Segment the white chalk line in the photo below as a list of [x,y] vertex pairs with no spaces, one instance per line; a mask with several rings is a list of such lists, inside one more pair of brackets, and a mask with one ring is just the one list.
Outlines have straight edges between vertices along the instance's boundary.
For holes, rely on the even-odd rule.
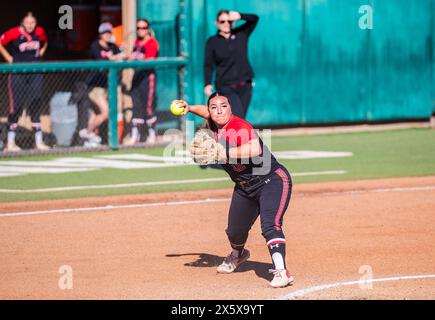
[[[67,213],[80,212],[91,211],[108,210],[128,208],[138,208],[145,207],[166,206],[181,205],[190,204],[198,204],[216,202],[221,202],[230,201],[230,198],[209,198],[204,200],[185,201],[165,202],[160,202],[140,204],[122,205],[111,205],[87,208],[77,208],[61,209],[53,210],[35,211],[23,212],[1,213],[0,217],[16,216],[37,215],[57,213]],[[363,190],[355,190],[351,192],[356,193],[384,192],[411,191],[418,191],[435,190],[435,186],[429,186],[427,187],[391,188],[389,189]],[[321,196],[324,195],[331,195],[330,191],[325,193],[317,193],[315,194]],[[336,193],[339,194],[347,194],[344,192],[342,193]],[[217,179],[224,179],[222,178],[214,178]]]
[[220,178],[197,179],[179,180],[155,181],[132,183],[121,184],[101,185],[78,186],[62,187],[51,188],[31,189],[20,190],[18,189],[0,189],[0,193],[39,193],[50,192],[73,191],[81,190],[102,189],[106,189],[123,188],[134,187],[153,186],[162,185],[181,184],[185,184],[205,182],[212,182],[225,181],[230,179],[226,177]]
[[118,209],[139,208],[147,207],[166,206],[172,206],[194,204],[214,203],[219,202],[226,202],[230,200],[230,198],[208,198],[210,199],[199,200],[183,201],[165,202],[145,203],[141,204],[121,205],[111,205],[94,207],[62,209],[50,210],[34,211],[24,212],[4,213],[0,214],[0,217],[25,216],[34,215],[41,215],[59,213],[68,213],[87,212],[91,211],[112,210]]
[[281,297],[276,298],[276,300],[290,300],[298,298],[311,293],[325,290],[344,286],[363,285],[378,282],[396,281],[407,280],[426,279],[431,278],[435,278],[435,274],[429,274],[425,275],[403,276],[385,278],[371,279],[362,280],[345,282],[339,282],[331,284],[321,285],[307,288],[288,293],[288,294]]
[[[51,192],[74,191],[80,190],[103,189],[125,188],[134,187],[153,186],[160,185],[185,184],[207,182],[229,181],[231,179],[227,177],[220,178],[195,179],[181,180],[154,181],[131,183],[120,184],[102,185],[77,186],[61,187],[46,188],[32,189],[0,189],[0,193],[40,193]],[[346,174],[347,172],[343,170],[332,170],[328,171],[308,172],[293,173],[292,176],[306,176],[329,175],[333,175]]]
[[435,186],[415,186],[413,187],[399,187],[391,188],[369,189],[353,190],[347,191],[325,192],[319,193],[315,193],[316,195],[318,194],[324,196],[348,195],[355,195],[367,193],[377,193],[394,192],[415,191],[428,191],[435,190]]

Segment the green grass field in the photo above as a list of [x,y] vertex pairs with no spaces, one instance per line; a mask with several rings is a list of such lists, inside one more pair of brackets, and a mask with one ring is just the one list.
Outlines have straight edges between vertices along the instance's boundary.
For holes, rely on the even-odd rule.
[[[292,173],[296,173],[293,178],[295,184],[309,182],[380,178],[435,175],[435,130],[420,128],[373,132],[277,137],[272,138],[272,151],[296,151],[300,150],[353,152],[353,156],[338,158],[301,159],[280,160]],[[174,181],[190,179],[226,178],[224,171],[209,168],[203,169],[196,166],[179,166],[173,167],[146,169],[119,169],[105,168],[87,172],[52,174],[44,174],[36,173],[13,177],[0,177],[0,202],[54,199],[131,194],[225,188],[233,186],[232,182],[228,180],[210,182],[182,183],[163,185],[130,186],[115,188],[98,188],[79,190],[53,191],[36,192],[31,189],[37,189],[78,186],[95,186],[163,181]],[[69,157],[88,157],[126,153],[142,153],[152,155],[162,155],[163,148],[151,149],[55,156],[0,159],[0,166],[8,161],[44,161],[56,158]],[[343,170],[346,174],[298,176],[297,173],[330,171]]]

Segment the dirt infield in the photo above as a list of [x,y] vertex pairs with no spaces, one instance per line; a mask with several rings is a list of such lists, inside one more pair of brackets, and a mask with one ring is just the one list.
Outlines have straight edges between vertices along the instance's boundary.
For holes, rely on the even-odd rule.
[[[0,211],[0,299],[276,299],[435,299],[435,177],[423,177],[295,185],[291,203],[284,219],[284,229],[288,243],[287,257],[288,267],[295,277],[295,285],[281,289],[268,288],[270,259],[257,221],[251,232],[247,246],[251,251],[251,259],[232,275],[217,275],[215,269],[229,250],[225,234],[226,216],[232,190],[225,190],[164,194],[153,194],[40,202],[30,202],[1,204]],[[60,289],[59,282],[63,265],[72,269],[72,289]],[[368,282],[350,285],[346,283],[362,279]]]

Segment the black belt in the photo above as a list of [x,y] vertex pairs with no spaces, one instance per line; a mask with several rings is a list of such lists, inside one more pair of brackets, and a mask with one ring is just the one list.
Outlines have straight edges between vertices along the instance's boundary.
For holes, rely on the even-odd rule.
[[232,88],[234,89],[241,86],[245,86],[247,84],[251,84],[252,82],[252,80],[246,80],[248,81],[243,81],[239,83],[235,84],[232,84],[228,86]]
[[268,177],[261,178],[259,177],[254,177],[249,180],[243,181],[238,182],[237,184],[243,189],[245,189],[253,187],[258,185],[267,180]]

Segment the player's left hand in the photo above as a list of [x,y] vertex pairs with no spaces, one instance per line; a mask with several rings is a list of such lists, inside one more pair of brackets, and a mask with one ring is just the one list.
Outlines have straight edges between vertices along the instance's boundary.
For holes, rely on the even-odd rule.
[[241,16],[239,12],[235,11],[229,11],[228,17],[229,15],[229,20],[234,21],[240,20],[241,18]]
[[214,138],[210,135],[209,131],[204,129],[197,132],[192,142],[191,149],[191,155],[194,162],[202,165],[215,164],[219,163],[221,164],[226,163],[227,160],[225,147],[220,144],[221,143],[216,142]]

